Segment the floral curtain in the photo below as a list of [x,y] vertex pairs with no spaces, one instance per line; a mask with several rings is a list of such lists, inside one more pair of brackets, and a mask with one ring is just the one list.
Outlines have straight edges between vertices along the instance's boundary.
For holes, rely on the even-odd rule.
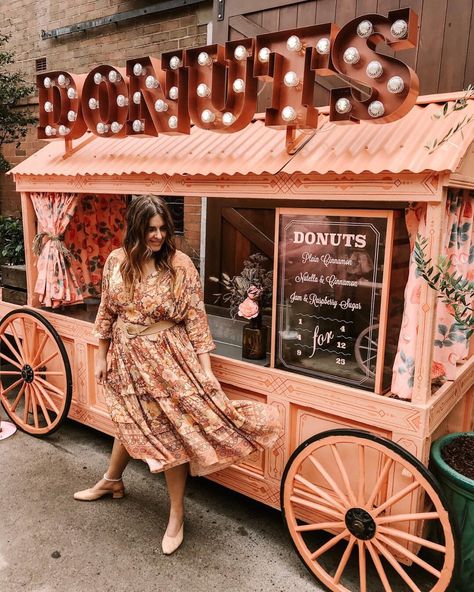
[[[442,239],[442,253],[448,256],[452,262],[453,270],[473,281],[474,243],[473,219],[474,191],[449,190],[445,223]],[[405,306],[397,353],[393,369],[392,386],[392,393],[403,399],[410,400],[413,392],[415,354],[418,329],[418,313],[421,290],[424,280],[418,275],[413,255],[410,262],[409,277],[405,291]],[[437,304],[436,323],[432,371],[432,379],[444,378],[450,380],[456,378],[456,365],[465,358],[468,352],[468,344],[463,329],[456,323],[449,305],[445,304],[439,299]],[[426,204],[407,210],[406,221],[410,239],[412,253],[417,233],[426,237]]]
[[102,269],[106,259],[111,250],[120,246],[124,227],[126,208],[126,197],[118,195],[82,195],[78,203],[74,216],[65,232],[64,241],[72,255],[71,264],[71,269],[78,282],[83,298],[100,297]]
[[81,290],[69,264],[71,256],[64,242],[64,233],[75,212],[78,200],[78,194],[46,193],[32,193],[30,196],[36,213],[38,224],[38,233],[35,238],[33,248],[38,257],[37,267],[38,275],[34,290],[39,296],[40,302],[45,306],[56,308],[64,304],[70,304],[82,302]]

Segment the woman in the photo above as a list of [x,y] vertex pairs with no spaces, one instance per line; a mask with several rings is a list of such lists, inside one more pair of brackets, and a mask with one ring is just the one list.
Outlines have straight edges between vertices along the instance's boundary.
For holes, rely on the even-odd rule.
[[[131,457],[144,460],[152,472],[164,471],[170,500],[169,522],[162,542],[163,553],[170,554],[179,547],[183,539],[185,481],[189,467],[191,475],[205,475],[239,461],[256,450],[272,446],[281,431],[276,410],[270,406],[248,401],[229,401],[212,372],[209,352],[215,348],[210,332],[201,292],[199,275],[190,258],[175,247],[172,220],[165,202],[157,196],[140,196],[133,199],[127,211],[127,228],[122,247],[109,255],[104,267],[101,301],[93,333],[100,339],[95,371],[96,380],[103,385],[106,399],[116,431],[110,463],[104,477],[94,487],[74,494],[75,500],[92,501],[108,494],[120,499],[124,494],[122,473]],[[108,367],[106,359],[109,352],[110,358]]]

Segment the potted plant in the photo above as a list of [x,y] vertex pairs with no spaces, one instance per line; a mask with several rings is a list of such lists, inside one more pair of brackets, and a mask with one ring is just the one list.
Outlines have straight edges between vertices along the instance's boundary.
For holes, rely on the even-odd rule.
[[[437,440],[431,448],[431,465],[445,493],[453,515],[456,519],[459,527],[462,563],[455,585],[456,592],[467,592],[472,590],[474,578],[474,431],[464,433],[451,433]],[[438,297],[450,307],[456,323],[468,340],[474,332],[474,319],[472,302],[474,297],[474,282],[470,281],[454,271],[451,261],[448,257],[440,257],[437,264],[433,264],[431,259],[426,259],[425,250],[428,240],[418,237],[415,246],[414,257],[418,272],[431,287],[438,292]]]
[[0,217],[0,253],[2,288],[2,299],[7,302],[18,304],[26,304],[27,300],[26,283],[26,272],[24,248],[22,222],[20,218],[10,217]]
[[255,253],[244,261],[242,273],[231,278],[228,274],[223,273],[221,279],[210,276],[210,280],[221,284],[225,289],[225,294],[214,294],[223,302],[229,305],[230,314],[233,319],[241,317],[250,321],[243,327],[242,340],[242,357],[249,359],[261,359],[266,357],[267,335],[267,327],[262,324],[262,311],[270,306],[272,294],[273,280],[273,272],[265,269],[264,265],[269,259],[260,253]]

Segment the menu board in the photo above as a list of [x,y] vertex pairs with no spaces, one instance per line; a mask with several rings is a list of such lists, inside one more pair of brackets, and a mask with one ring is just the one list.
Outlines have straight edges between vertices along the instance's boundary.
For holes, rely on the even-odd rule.
[[279,227],[279,252],[277,298],[277,324],[275,356],[275,366],[296,372],[370,390],[374,390],[378,352],[378,339],[383,281],[383,270],[389,215],[372,213],[351,215],[349,210],[328,210],[304,210],[302,214],[294,211],[280,210]]

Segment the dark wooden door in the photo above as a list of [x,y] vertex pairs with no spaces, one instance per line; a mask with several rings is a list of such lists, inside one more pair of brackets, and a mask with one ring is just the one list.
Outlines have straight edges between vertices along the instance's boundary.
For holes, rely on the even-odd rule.
[[212,304],[217,300],[214,294],[221,292],[221,287],[209,280],[209,276],[222,277],[222,273],[226,273],[231,277],[240,274],[243,268],[243,262],[251,255],[258,252],[268,257],[268,269],[272,268],[273,260],[275,216],[275,204],[266,201],[239,199],[220,199],[212,198],[208,200],[206,227],[206,264],[205,299],[207,303]]
[[[217,19],[217,1],[215,5],[213,28],[213,41],[222,43],[228,40],[254,36],[262,33],[315,24],[334,22],[341,26],[357,16],[374,12],[386,15],[391,10],[410,6],[420,17],[420,34],[418,48],[401,52],[398,57],[416,70],[420,79],[420,93],[425,94],[458,91],[474,83],[474,0],[260,0],[226,0],[223,20]],[[269,103],[269,90],[264,89],[258,109],[263,110]],[[327,92],[319,91],[316,95],[316,105],[327,104]],[[394,55],[388,48],[382,49],[383,53]]]

